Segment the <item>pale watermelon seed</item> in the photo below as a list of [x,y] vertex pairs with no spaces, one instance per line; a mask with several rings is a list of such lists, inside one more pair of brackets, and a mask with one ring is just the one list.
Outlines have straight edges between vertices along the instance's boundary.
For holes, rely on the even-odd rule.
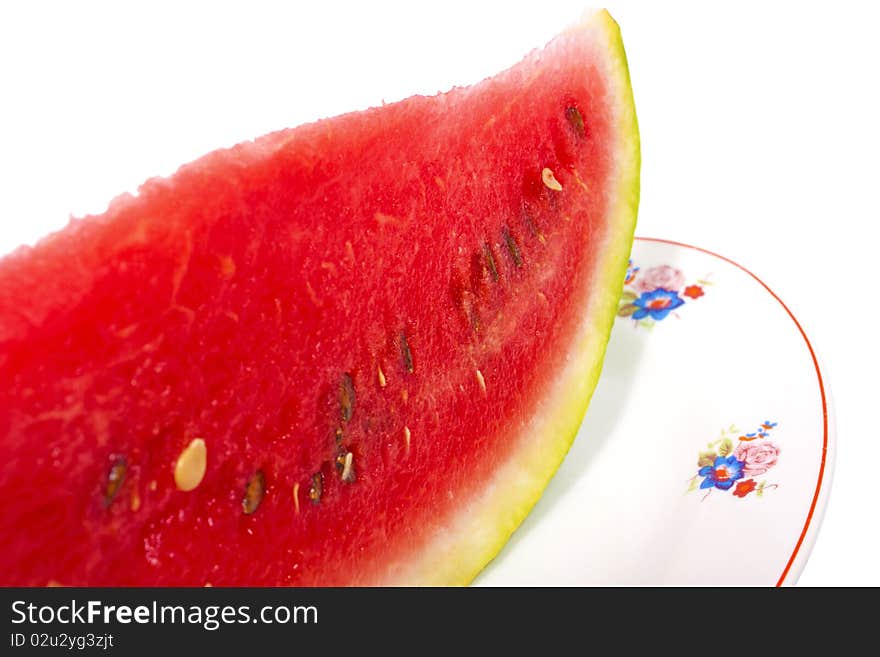
[[559,192],[563,190],[562,186],[556,178],[552,170],[546,167],[542,171],[542,180],[545,186],[550,189]]
[[197,438],[191,441],[181,453],[176,462],[174,473],[175,486],[180,490],[186,492],[194,490],[201,482],[206,472],[207,458],[207,452],[206,445],[203,439]]
[[341,477],[343,482],[348,483],[352,483],[355,481],[355,477],[353,465],[353,452],[347,452],[343,458],[343,467]]
[[483,374],[478,368],[475,371],[476,378],[481,389],[484,394],[486,393],[486,386]]

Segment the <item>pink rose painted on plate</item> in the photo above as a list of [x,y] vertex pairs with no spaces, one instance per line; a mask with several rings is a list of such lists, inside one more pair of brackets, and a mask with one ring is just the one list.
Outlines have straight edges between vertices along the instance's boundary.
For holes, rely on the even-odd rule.
[[749,477],[761,475],[765,473],[778,462],[779,448],[773,443],[769,441],[763,441],[756,443],[740,442],[734,454],[736,458],[744,463],[744,476]]
[[685,284],[685,278],[682,271],[668,265],[659,265],[646,270],[633,282],[633,288],[640,293],[650,292],[656,289],[663,289],[671,291],[677,291]]

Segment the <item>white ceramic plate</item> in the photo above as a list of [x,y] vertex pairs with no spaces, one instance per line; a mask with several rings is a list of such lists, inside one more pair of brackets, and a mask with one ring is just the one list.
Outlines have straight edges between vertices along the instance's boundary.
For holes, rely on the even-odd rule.
[[828,495],[834,446],[828,395],[812,347],[798,322],[779,298],[752,273],[723,257],[694,247],[661,240],[636,239],[621,308],[609,344],[603,373],[574,446],[540,501],[500,555],[478,576],[477,585],[793,585],[803,568],[815,538]]

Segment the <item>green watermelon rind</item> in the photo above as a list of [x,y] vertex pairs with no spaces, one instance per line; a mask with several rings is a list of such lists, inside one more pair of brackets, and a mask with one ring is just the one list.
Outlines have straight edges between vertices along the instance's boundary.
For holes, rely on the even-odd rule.
[[467,585],[498,554],[540,498],[573,444],[600,375],[605,352],[619,301],[633,239],[640,194],[640,153],[639,132],[626,57],[618,25],[605,10],[588,13],[567,35],[591,40],[605,56],[609,88],[617,94],[615,123],[618,140],[615,150],[615,179],[609,191],[610,203],[607,226],[607,244],[598,250],[602,257],[583,306],[585,319],[566,360],[567,365],[527,426],[518,447],[505,464],[499,468],[478,498],[466,506],[441,535],[433,537],[412,562],[390,565],[381,584],[395,585]]

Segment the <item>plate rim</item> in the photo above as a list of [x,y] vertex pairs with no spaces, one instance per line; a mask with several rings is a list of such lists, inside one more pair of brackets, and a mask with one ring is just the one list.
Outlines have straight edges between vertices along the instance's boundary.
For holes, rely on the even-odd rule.
[[719,259],[737,268],[753,279],[775,299],[793,322],[801,335],[810,355],[817,378],[822,406],[823,438],[820,464],[816,484],[807,515],[797,541],[775,585],[779,587],[795,584],[806,564],[807,559],[813,547],[827,507],[833,471],[833,455],[830,450],[835,435],[830,393],[827,382],[823,376],[816,352],[802,325],[784,301],[759,277],[746,267],[727,257],[708,249],[679,241],[663,238],[635,236],[634,240],[638,241],[664,244],[693,250]]

